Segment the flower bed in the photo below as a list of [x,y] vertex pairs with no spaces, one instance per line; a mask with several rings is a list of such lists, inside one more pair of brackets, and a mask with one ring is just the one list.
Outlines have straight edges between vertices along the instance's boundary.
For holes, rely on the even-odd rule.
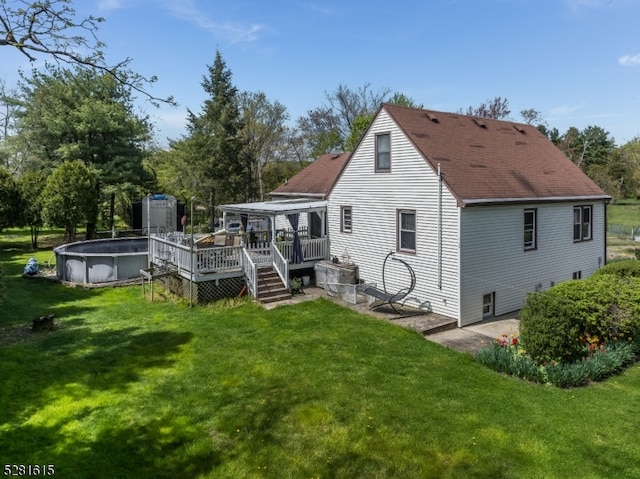
[[629,341],[615,341],[608,343],[589,342],[584,348],[584,355],[581,359],[570,362],[558,362],[554,361],[537,363],[522,346],[517,337],[504,334],[488,347],[480,350],[475,357],[477,361],[487,367],[496,371],[508,374],[521,379],[565,388],[583,386],[591,382],[602,380],[621,371],[636,360],[639,348],[635,342]]

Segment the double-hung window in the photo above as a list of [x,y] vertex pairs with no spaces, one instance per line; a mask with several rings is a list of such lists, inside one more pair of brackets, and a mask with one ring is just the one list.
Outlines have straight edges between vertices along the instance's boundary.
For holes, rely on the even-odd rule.
[[592,240],[592,206],[588,206],[584,206],[574,207],[573,214],[573,236],[574,242]]
[[416,252],[416,214],[415,210],[398,210],[397,217],[397,247],[399,251],[412,252]]
[[350,233],[352,232],[352,210],[351,206],[341,206],[341,232]]
[[385,133],[376,135],[375,155],[376,159],[375,167],[375,171],[380,172],[386,172],[390,171],[391,150],[390,139],[390,133]]
[[537,247],[537,209],[524,209],[524,250],[535,250]]

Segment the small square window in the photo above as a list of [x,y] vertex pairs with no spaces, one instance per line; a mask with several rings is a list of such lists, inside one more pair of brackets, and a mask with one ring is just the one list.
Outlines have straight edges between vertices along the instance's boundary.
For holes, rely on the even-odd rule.
[[494,316],[495,312],[495,292],[490,292],[492,293],[487,293],[483,295],[483,318]]

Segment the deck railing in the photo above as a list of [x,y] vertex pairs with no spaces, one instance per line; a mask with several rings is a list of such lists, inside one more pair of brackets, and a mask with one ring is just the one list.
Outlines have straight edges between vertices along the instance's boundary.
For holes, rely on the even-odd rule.
[[289,287],[289,261],[283,256],[278,248],[272,243],[271,248],[272,261],[274,270],[277,272],[285,287]]
[[[151,235],[149,249],[150,261],[157,265],[177,267],[178,271],[190,275],[192,270],[196,273],[201,274],[238,270],[243,268],[243,246],[221,246],[193,249],[187,244],[181,244],[171,235]],[[288,278],[288,270],[293,251],[293,241],[278,241],[274,243],[255,243],[246,245],[246,249],[251,258],[252,262],[258,265],[269,265],[273,264],[281,277]],[[329,243],[328,238],[316,238],[314,239],[301,239],[304,261],[319,261],[329,258]],[[272,248],[278,249],[279,255],[274,254]],[[181,235],[180,240],[185,242],[185,237]],[[284,263],[287,263],[286,275]]]
[[[328,238],[316,238],[312,239],[301,239],[303,254],[303,261],[317,261],[324,260],[329,258],[329,245]],[[275,244],[284,257],[290,260],[293,255],[293,241],[277,241]]]
[[257,296],[258,280],[257,268],[257,264],[253,262],[252,258],[247,249],[242,249],[241,256],[242,254],[242,259],[243,271],[246,277],[246,282],[249,289],[250,294],[255,298]]

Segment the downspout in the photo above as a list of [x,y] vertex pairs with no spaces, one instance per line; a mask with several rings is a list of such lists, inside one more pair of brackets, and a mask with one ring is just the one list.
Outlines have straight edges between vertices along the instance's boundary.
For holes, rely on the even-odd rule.
[[603,200],[604,206],[604,250],[603,261],[599,261],[599,267],[602,265],[606,265],[607,263],[607,242],[608,222],[607,213],[609,201],[607,200]]
[[438,289],[442,291],[442,180],[441,165],[439,162],[437,171],[438,177],[437,211],[437,259],[438,277],[437,281]]

